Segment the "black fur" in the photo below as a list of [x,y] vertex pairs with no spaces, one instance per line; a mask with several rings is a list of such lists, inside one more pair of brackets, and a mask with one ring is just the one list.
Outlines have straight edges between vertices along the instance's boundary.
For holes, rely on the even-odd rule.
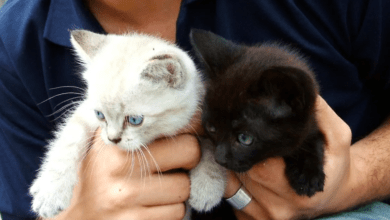
[[[227,168],[237,172],[246,172],[254,165],[268,158],[278,156],[283,157],[286,164],[286,175],[293,189],[300,195],[312,196],[318,191],[323,191],[325,176],[323,171],[324,155],[324,136],[320,131],[316,122],[314,104],[319,91],[314,75],[304,59],[296,52],[287,47],[276,44],[264,44],[250,47],[236,44],[212,33],[194,29],[191,33],[191,42],[208,78],[202,122],[209,137],[215,145],[215,158],[218,163]],[[246,145],[241,143],[249,137],[253,138],[252,143]]]

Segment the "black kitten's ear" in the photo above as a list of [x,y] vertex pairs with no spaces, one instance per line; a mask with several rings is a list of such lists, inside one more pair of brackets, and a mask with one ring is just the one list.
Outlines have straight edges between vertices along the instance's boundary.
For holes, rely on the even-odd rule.
[[264,71],[255,87],[251,87],[249,93],[253,97],[258,97],[266,100],[266,105],[271,114],[277,118],[282,117],[287,117],[291,115],[309,114],[313,110],[318,91],[318,86],[315,81],[313,73],[300,69],[292,67],[273,67]]
[[228,66],[240,53],[242,47],[211,32],[197,29],[191,29],[190,36],[190,41],[195,51],[197,56],[205,67],[207,69],[211,71],[212,73],[217,74],[221,68]]

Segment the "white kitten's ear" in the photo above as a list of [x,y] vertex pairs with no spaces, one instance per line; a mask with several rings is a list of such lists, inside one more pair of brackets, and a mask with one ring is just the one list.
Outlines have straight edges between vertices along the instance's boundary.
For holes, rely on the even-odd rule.
[[187,79],[187,75],[182,65],[184,65],[180,61],[171,55],[165,54],[166,55],[161,55],[151,58],[150,62],[142,72],[141,74],[142,78],[152,81],[154,83],[166,83],[170,87],[176,89],[180,89],[185,83]]
[[85,62],[90,62],[92,58],[96,55],[98,51],[104,43],[106,39],[106,35],[99,34],[84,30],[73,30],[75,31],[71,31],[71,38],[70,40],[76,52],[81,59]]

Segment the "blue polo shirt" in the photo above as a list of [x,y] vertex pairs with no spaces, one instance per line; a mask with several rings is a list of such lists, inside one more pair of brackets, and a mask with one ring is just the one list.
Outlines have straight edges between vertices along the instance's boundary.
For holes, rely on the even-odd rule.
[[[354,142],[363,137],[379,126],[390,113],[389,102],[390,98],[390,0],[333,0],[321,1],[303,0],[299,1],[283,0],[248,0],[244,1],[226,0],[183,0],[177,24],[177,43],[186,50],[191,50],[188,38],[191,27],[208,30],[234,41],[250,45],[266,41],[281,41],[300,49],[307,57],[317,75],[321,88],[321,94],[338,115],[352,128]],[[0,209],[4,220],[35,218],[30,209],[31,199],[28,194],[28,189],[41,162],[45,146],[53,130],[65,111],[71,107],[66,100],[79,97],[80,91],[69,86],[83,87],[78,74],[80,69],[70,48],[69,29],[87,29],[95,32],[104,33],[100,25],[84,6],[81,0],[9,0],[0,10],[0,178]],[[45,102],[49,97],[55,97]]]

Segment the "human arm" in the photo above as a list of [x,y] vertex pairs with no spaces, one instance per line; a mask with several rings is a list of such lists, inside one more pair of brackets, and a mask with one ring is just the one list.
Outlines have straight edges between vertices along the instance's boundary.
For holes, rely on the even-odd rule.
[[365,138],[353,144],[350,151],[352,167],[355,169],[354,175],[354,184],[348,200],[357,201],[354,203],[358,204],[362,202],[369,202],[373,200],[378,200],[388,198],[390,194],[390,174],[389,170],[390,164],[390,117],[388,117],[386,121],[378,128]]
[[321,97],[317,101],[317,116],[319,125],[326,138],[325,167],[326,178],[324,192],[320,192],[309,198],[296,195],[289,185],[284,173],[285,165],[282,158],[272,158],[255,166],[245,175],[239,175],[239,182],[235,174],[230,173],[230,181],[225,196],[229,197],[234,194],[242,182],[253,197],[252,202],[241,211],[235,210],[238,219],[288,219],[311,218],[327,214],[339,212],[371,201],[380,199],[389,195],[390,189],[389,178],[390,152],[387,147],[390,140],[390,127],[388,122],[365,138],[351,146],[351,132],[347,124],[339,118]]

